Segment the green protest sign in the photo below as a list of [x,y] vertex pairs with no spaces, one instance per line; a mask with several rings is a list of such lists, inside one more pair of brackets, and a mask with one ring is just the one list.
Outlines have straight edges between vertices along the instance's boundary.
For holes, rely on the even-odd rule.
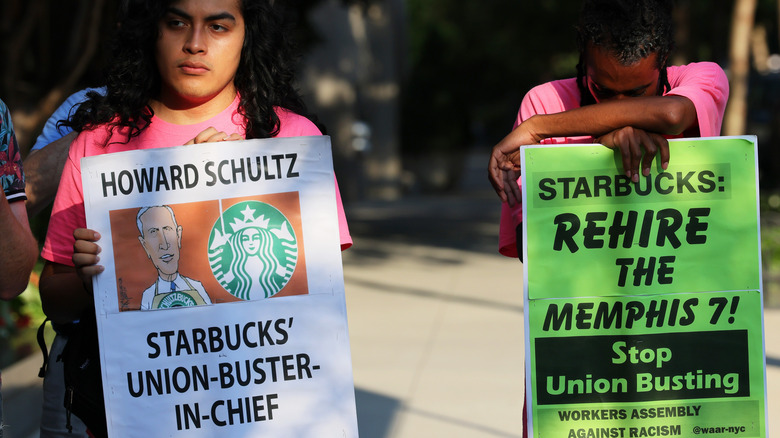
[[584,438],[709,435],[766,437],[764,353],[755,137],[725,138],[670,140],[671,163],[666,170],[658,168],[635,184],[619,173],[618,155],[600,145],[585,145],[525,147],[522,153],[527,335],[527,376],[532,436]]

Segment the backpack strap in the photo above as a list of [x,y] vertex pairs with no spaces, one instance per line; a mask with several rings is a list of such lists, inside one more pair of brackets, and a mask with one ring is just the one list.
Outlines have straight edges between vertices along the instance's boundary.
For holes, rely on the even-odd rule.
[[38,329],[37,334],[37,341],[42,353],[43,357],[43,363],[39,370],[38,377],[43,378],[45,377],[47,368],[48,368],[49,356],[47,348],[45,341],[44,334],[46,322],[50,319],[47,317],[41,324]]

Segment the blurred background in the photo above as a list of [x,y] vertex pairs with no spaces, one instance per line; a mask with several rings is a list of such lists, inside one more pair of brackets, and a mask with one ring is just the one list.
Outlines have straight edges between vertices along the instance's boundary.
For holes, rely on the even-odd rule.
[[[491,147],[509,132],[524,94],[539,82],[573,76],[578,56],[573,25],[578,14],[579,0],[493,0],[480,2],[448,0],[284,0],[293,6],[298,25],[296,37],[301,47],[300,89],[332,139],[336,172],[347,211],[356,211],[353,232],[381,235],[392,231],[360,224],[361,205],[383,205],[392,216],[394,202],[406,199],[457,197],[474,158],[484,167]],[[759,140],[763,260],[766,307],[780,307],[780,26],[780,0],[676,0],[676,46],[671,64],[708,60],[719,63],[729,75],[731,93],[723,135],[755,134]],[[0,7],[0,96],[11,109],[18,140],[25,155],[51,113],[68,95],[87,86],[99,86],[105,59],[104,47],[115,25],[116,1],[107,0],[2,0]],[[0,368],[35,351],[34,331],[42,320],[34,273],[29,291],[10,303],[0,302]],[[493,229],[459,230],[493,245],[497,238],[497,218]],[[48,216],[46,212],[31,219],[40,242],[44,239]],[[486,176],[472,183],[490,191]],[[498,198],[489,208],[499,209]]]

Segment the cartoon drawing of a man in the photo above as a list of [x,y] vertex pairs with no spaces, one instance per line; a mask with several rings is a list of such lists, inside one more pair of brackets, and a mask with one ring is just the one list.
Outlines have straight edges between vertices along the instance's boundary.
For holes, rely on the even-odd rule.
[[179,274],[179,263],[182,233],[182,227],[177,224],[174,212],[168,205],[144,207],[137,213],[137,224],[140,235],[138,239],[158,272],[158,277],[155,282],[143,292],[140,310],[146,310],[211,304],[211,300],[200,282]]

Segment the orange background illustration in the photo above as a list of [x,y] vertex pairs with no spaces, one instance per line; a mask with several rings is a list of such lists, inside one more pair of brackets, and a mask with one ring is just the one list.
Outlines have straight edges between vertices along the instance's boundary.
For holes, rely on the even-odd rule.
[[[179,274],[201,282],[214,304],[239,300],[224,289],[214,277],[209,264],[208,253],[209,235],[220,215],[219,201],[213,200],[182,204],[166,204],[173,209],[177,222],[182,228]],[[139,233],[136,223],[136,216],[140,208],[131,208],[111,211],[110,216],[115,264],[117,287],[120,311],[139,310],[143,291],[155,282],[157,276],[157,272],[138,239]],[[222,211],[238,203],[251,200],[263,202],[276,208],[288,219],[297,239],[298,245],[298,258],[295,270],[288,283],[273,297],[308,294],[308,286],[306,271],[305,256],[298,191],[275,194],[226,199],[222,200]]]

